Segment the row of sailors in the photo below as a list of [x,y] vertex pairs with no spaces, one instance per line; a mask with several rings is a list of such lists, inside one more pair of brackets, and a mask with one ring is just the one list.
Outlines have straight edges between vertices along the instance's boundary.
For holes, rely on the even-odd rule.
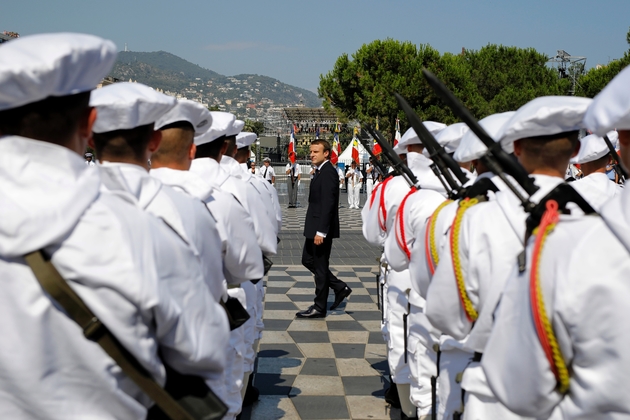
[[[165,364],[181,373],[200,376],[228,407],[227,419],[234,419],[240,412],[245,389],[257,396],[249,381],[262,329],[264,258],[275,254],[282,215],[274,188],[246,169],[250,145],[257,135],[240,132],[245,124],[228,113],[210,112],[200,104],[163,95],[142,84],[119,83],[92,90],[112,69],[117,53],[114,43],[87,34],[49,34],[23,37],[0,46],[0,308],[2,344],[0,348],[0,419],[60,419],[77,418],[144,419],[152,403],[95,342],[88,341],[59,305],[44,292],[23,257],[40,249],[71,287],[120,342],[161,385],[165,380]],[[239,300],[251,318],[243,325],[230,331],[227,314],[221,303],[231,298]],[[96,167],[86,165],[81,157],[89,143],[101,161]]]
[[[588,215],[571,203],[561,214],[549,203],[540,227],[529,236],[526,232],[527,213],[514,193],[479,160],[488,149],[462,122],[448,126],[426,121],[425,126],[462,167],[470,186],[480,189],[482,197],[447,201],[445,188],[429,167],[432,163],[416,133],[410,128],[395,148],[418,179],[421,189],[411,188],[401,176],[387,178],[377,185],[362,212],[364,237],[371,243],[383,247],[380,281],[380,301],[383,310],[382,333],[388,345],[388,361],[393,383],[386,395],[387,402],[401,407],[402,418],[431,418],[432,411],[440,419],[510,419],[627,418],[630,414],[627,379],[630,369],[630,334],[626,324],[629,314],[630,227],[628,219],[630,192],[608,179],[605,169],[611,158],[603,136],[619,141],[623,163],[630,167],[630,67],[614,79],[595,99],[568,97],[538,97],[515,111],[488,116],[479,123],[506,153],[512,153],[540,189],[528,199],[535,204],[563,182],[568,162],[581,164],[584,177],[570,184],[598,214]],[[580,129],[590,130],[593,134],[577,140]]]

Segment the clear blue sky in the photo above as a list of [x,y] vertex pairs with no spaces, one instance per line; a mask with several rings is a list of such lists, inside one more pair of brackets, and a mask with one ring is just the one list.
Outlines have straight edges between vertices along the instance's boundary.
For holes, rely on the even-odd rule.
[[222,1],[210,0],[125,0],[94,1],[90,0],[5,0],[0,11],[0,30],[16,31],[23,35],[45,32],[71,31],[91,33],[113,40],[122,51],[126,42],[131,51],[168,51],[192,62],[225,75],[256,73],[276,78],[284,82],[315,91],[319,83],[319,75],[332,69],[336,58],[343,53],[353,54],[363,44],[376,39],[391,38],[429,44],[441,52],[459,53],[462,47],[476,49],[490,43],[533,48],[552,56],[559,49],[588,58],[587,68],[622,56],[627,49],[626,34],[630,26],[630,0],[398,0],[383,1],[371,0],[293,0],[289,1],[241,0]]

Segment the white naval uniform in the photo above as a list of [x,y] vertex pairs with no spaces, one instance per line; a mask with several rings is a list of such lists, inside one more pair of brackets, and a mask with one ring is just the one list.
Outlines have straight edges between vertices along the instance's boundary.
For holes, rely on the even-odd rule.
[[266,255],[274,255],[277,251],[277,238],[274,232],[274,228],[273,223],[268,219],[266,211],[259,211],[259,201],[260,195],[253,187],[241,180],[228,174],[219,164],[216,160],[209,158],[199,158],[193,160],[190,169],[194,173],[198,174],[201,178],[210,183],[213,187],[232,194],[241,204],[249,214],[254,224],[255,234],[259,245],[262,251]]
[[[263,203],[262,209],[260,211],[261,220],[266,218],[267,226],[270,226],[273,231],[274,238],[277,242],[277,234],[278,234],[276,217],[271,195],[267,191],[256,179],[245,171],[243,171],[239,163],[231,157],[223,156],[220,165],[230,176],[238,179],[244,183],[248,188],[248,198],[255,194],[256,200]],[[262,281],[258,281],[256,284],[250,283],[242,284],[247,296],[248,307],[253,309],[254,335],[254,341],[261,339],[264,326],[263,320],[264,289]],[[256,353],[257,349],[252,348],[246,355],[246,366],[245,371],[249,372],[253,371]]]
[[[140,208],[160,219],[181,238],[191,251],[190,255],[186,255],[191,266],[190,271],[198,267],[201,275],[214,302],[213,306],[223,320],[228,321],[225,312],[218,304],[224,290],[221,260],[221,240],[216,225],[216,221],[204,208],[203,203],[160,182],[157,178],[150,176],[146,169],[134,164],[104,161],[99,166],[102,182],[102,189],[109,191],[125,192],[135,197]],[[213,378],[212,387],[218,395],[224,396],[224,371]],[[192,302],[183,297],[181,301],[186,310],[195,308]],[[186,288],[185,282],[178,281],[177,287]],[[202,262],[202,258],[207,260]]]
[[[523,250],[523,240],[525,236],[525,221],[527,217],[518,200],[511,192],[501,191],[495,195],[495,200],[478,204],[468,209],[463,217],[459,236],[461,269],[468,295],[479,316],[474,325],[468,320],[460,302],[452,261],[452,251],[448,241],[427,293],[427,315],[431,323],[443,332],[458,340],[466,339],[465,349],[484,354],[488,337],[492,328],[492,315],[506,280],[516,266],[518,254]],[[486,379],[479,362],[472,362],[465,371],[461,387],[466,390],[465,419],[476,419],[495,418],[516,419],[521,418],[500,404],[487,385]],[[542,175],[532,175],[540,189],[529,200],[536,203],[564,179]]]
[[359,209],[360,198],[361,180],[363,179],[363,175],[360,169],[358,167],[353,170],[351,167],[346,174],[346,179],[348,195],[348,202],[349,208]]
[[623,187],[610,180],[606,174],[607,173],[596,172],[570,183],[571,186],[597,211],[609,200],[619,194],[623,191]]
[[540,259],[540,281],[546,313],[558,341],[559,349],[570,371],[570,391],[565,396],[556,391],[556,381],[532,323],[529,282],[534,238],[528,244],[528,269],[521,275],[514,274],[508,281],[495,316],[495,323],[482,363],[491,389],[506,406],[518,413],[542,419],[621,419],[630,417],[630,400],[628,396],[628,378],[630,374],[630,336],[627,325],[630,314],[630,283],[630,225],[629,221],[630,191],[624,190],[622,194],[609,201],[601,210],[601,217],[561,215],[559,223],[547,237]]
[[[411,290],[411,282],[408,269],[398,272],[392,269],[388,274],[386,295],[387,307],[387,312],[382,328],[383,333],[388,342],[388,361],[392,378],[396,384],[411,384],[409,366],[404,360],[404,342],[405,338],[403,322],[403,315],[407,313],[408,299],[407,291]],[[397,209],[405,195],[409,192],[410,188],[403,177],[394,177],[373,193],[373,197],[366,204],[362,212],[364,235],[369,242],[385,244],[387,236],[393,235],[393,227]],[[430,168],[431,160],[418,153],[411,152],[407,154],[408,166],[418,179],[424,188],[445,194],[443,187]],[[379,216],[383,220],[383,213],[386,230],[381,229],[378,222]],[[384,208],[380,207],[381,195],[383,195]]]
[[[436,353],[433,345],[439,343],[439,332],[431,326],[424,313],[425,301],[413,287],[413,282],[410,282],[411,287],[407,293],[410,306],[407,321],[408,325],[407,329],[408,343],[407,354],[411,377],[411,388],[410,397],[411,401],[418,409],[418,416],[430,414],[432,401],[431,397],[431,377],[436,375]],[[431,214],[445,199],[444,195],[428,189],[420,189],[412,193],[406,201],[404,208],[399,206],[392,230],[385,240],[384,254],[391,268],[398,273],[408,269],[409,261],[407,253],[415,246],[415,235]],[[403,242],[404,233],[404,245],[407,249],[400,248]]]
[[[195,173],[188,171],[181,171],[164,168],[151,170],[151,175],[159,179],[164,183],[173,187],[178,188],[203,201],[208,209],[217,220],[217,225],[221,238],[224,276],[230,285],[238,285],[263,276],[263,266],[260,249],[255,238],[253,224],[249,215],[232,195],[214,188]],[[247,349],[245,338],[245,327],[230,331],[229,347],[225,381],[226,387],[226,397],[225,402],[228,406],[228,412],[225,416],[226,420],[235,418],[241,411],[242,399],[241,392],[244,369],[245,356]],[[244,289],[239,288],[231,288],[226,292],[232,297],[239,299],[243,307],[247,309],[247,302]]]
[[[256,209],[257,211],[264,210],[274,233],[277,238],[278,232],[278,225],[276,219],[276,210],[273,204],[272,196],[250,172],[244,171],[242,166],[234,159],[227,156],[223,156],[220,163],[222,169],[224,169],[228,174],[241,180],[250,185],[248,192],[252,194],[255,192],[258,193],[257,198],[263,205],[261,210],[259,205]],[[267,183],[270,188],[271,186]]]
[[[44,293],[21,255],[43,248],[59,272],[96,315],[158,382],[164,384],[165,372],[157,351],[160,344],[163,358],[177,371],[213,378],[225,368],[225,350],[216,341],[227,340],[227,320],[220,316],[222,310],[212,299],[189,250],[177,236],[160,221],[139,209],[136,200],[129,194],[100,192],[100,171],[87,168],[82,157],[61,146],[14,136],[0,139],[1,190],[2,216],[0,220],[0,276],[3,280],[3,291],[0,295],[0,315],[5,322],[0,324],[3,341],[0,352],[0,418],[13,419],[48,418],[144,419],[151,402],[97,344],[86,339],[77,324],[66,316]],[[179,303],[184,298],[192,303],[185,308]],[[177,286],[177,282],[185,284],[185,289]]]
[[[376,167],[368,163],[365,168],[366,170],[366,174],[367,174],[365,183],[366,187],[366,199],[369,200],[369,198],[373,190],[376,178],[377,170],[376,172]],[[369,168],[370,170],[371,168],[371,172],[367,172]]]
[[245,163],[241,164],[241,168],[253,176],[251,177],[260,183],[268,192],[271,196],[273,208],[278,228],[277,231],[280,232],[282,227],[282,209],[280,205],[277,190],[262,178],[259,173],[253,174],[251,172],[247,167]]

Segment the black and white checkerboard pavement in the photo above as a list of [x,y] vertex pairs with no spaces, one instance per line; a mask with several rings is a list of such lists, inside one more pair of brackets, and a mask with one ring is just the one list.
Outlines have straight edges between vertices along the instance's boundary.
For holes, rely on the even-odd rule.
[[[377,261],[382,251],[366,242],[361,231],[362,224],[360,210],[348,209],[346,192],[340,193],[340,238],[334,240],[331,258],[331,270],[354,290],[351,295],[336,311],[329,311],[325,319],[304,320],[295,318],[296,312],[310,306],[313,302],[315,286],[312,274],[300,264],[304,239],[302,233],[308,197],[308,188],[300,188],[298,197],[301,207],[288,209],[286,190],[279,187],[278,191],[283,210],[283,226],[277,255],[272,258],[274,265],[265,281],[266,291],[264,315],[265,328],[259,349],[254,384],[261,391],[260,401],[242,411],[241,420],[302,419],[381,419],[399,418],[399,411],[389,407],[384,400],[384,391],[389,387],[385,345],[380,330],[381,314],[377,307],[376,282]],[[366,195],[361,193],[361,206],[365,203]],[[330,305],[335,300],[332,291],[329,298]]]
[[[258,355],[254,385],[261,391],[260,401],[244,411],[242,419],[382,419],[399,418],[399,412],[386,406],[383,393],[389,385],[386,349],[380,330],[381,314],[376,305],[376,265],[363,266],[335,266],[332,271],[353,289],[351,296],[336,311],[330,311],[325,319],[304,320],[295,318],[295,313],[311,305],[314,294],[313,276],[301,266],[274,267],[267,278],[264,317],[265,328]],[[334,293],[330,293],[329,304],[334,301]]]

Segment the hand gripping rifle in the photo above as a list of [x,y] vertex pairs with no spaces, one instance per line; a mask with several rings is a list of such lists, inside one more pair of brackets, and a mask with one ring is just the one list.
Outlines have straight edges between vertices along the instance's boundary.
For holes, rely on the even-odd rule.
[[[424,125],[419,117],[404,98],[399,93],[394,93],[399,105],[405,113],[408,119],[410,124],[428,151],[433,162],[431,168],[449,193],[450,199],[457,199],[463,197],[466,191],[463,186],[468,180],[458,163],[452,158],[433,136]],[[454,174],[458,181],[453,178]]]
[[618,154],[607,135],[602,136],[609,150],[611,157],[613,161],[613,166],[619,177],[623,180],[627,179],[628,175],[625,169],[621,166]]
[[378,143],[382,150],[382,154],[391,165],[395,173],[402,176],[406,180],[410,187],[415,187],[419,189],[418,181],[415,175],[396,153],[391,146],[380,132],[372,127],[368,124],[366,124],[366,129]]

